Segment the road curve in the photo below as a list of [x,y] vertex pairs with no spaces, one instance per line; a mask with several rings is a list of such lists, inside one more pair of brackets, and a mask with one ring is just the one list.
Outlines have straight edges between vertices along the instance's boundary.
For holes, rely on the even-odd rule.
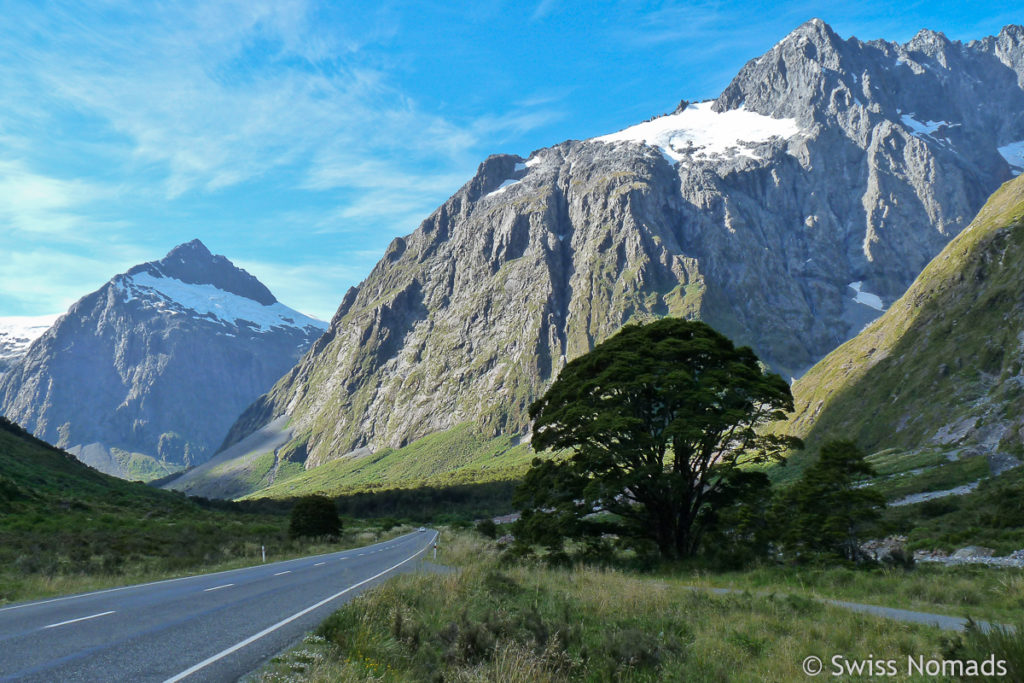
[[239,569],[0,607],[0,681],[205,681],[232,681],[260,666],[268,658],[292,644],[344,602],[395,573],[412,569],[438,536],[434,530],[410,534],[362,548]]

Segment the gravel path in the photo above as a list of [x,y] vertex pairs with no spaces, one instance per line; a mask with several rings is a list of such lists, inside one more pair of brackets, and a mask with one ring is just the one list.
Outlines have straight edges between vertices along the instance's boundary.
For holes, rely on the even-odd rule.
[[[954,631],[964,631],[968,622],[967,618],[858,603],[839,600],[812,598],[818,602],[852,611],[869,614],[899,621],[938,627],[943,630]],[[689,586],[693,590],[702,590],[721,595],[748,592],[743,590],[711,587]],[[994,625],[988,621],[974,620],[984,632],[990,631]],[[778,595],[758,591],[755,595],[761,596]],[[1009,625],[1004,627],[1013,630]]]

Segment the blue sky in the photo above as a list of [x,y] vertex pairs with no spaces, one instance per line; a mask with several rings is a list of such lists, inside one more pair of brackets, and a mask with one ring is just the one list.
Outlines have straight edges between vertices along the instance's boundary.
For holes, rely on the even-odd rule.
[[4,2],[0,34],[0,316],[56,313],[135,263],[157,259],[178,243],[197,238],[256,275],[286,304],[328,320],[348,287],[362,281],[393,237],[407,233],[474,174],[477,164],[490,153],[521,153],[569,139],[609,133],[675,107],[680,99],[714,98],[746,61],[761,54],[807,18],[820,17],[844,37],[906,41],[923,26],[963,41],[997,33],[1004,24],[1024,22],[1007,2],[557,2],[487,2],[323,3],[309,0],[206,2]]

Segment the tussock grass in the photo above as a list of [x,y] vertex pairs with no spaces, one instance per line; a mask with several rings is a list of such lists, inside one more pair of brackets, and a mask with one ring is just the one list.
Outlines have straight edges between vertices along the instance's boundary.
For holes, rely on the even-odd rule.
[[933,628],[898,623],[833,608],[801,597],[765,596],[744,593],[717,595],[687,587],[681,577],[648,577],[608,568],[553,569],[529,564],[506,565],[498,558],[494,545],[464,533],[442,535],[441,555],[446,563],[459,565],[460,572],[446,575],[420,574],[401,576],[350,602],[318,628],[317,658],[296,659],[294,652],[281,657],[254,678],[259,681],[311,680],[316,681],[781,681],[806,680],[800,665],[809,654],[827,659],[837,653],[853,658],[919,656],[942,657],[943,635]]

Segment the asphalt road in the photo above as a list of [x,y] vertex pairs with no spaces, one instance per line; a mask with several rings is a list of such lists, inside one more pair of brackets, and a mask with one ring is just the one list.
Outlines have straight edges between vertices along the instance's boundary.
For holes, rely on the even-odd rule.
[[415,568],[438,534],[432,530],[410,534],[363,548],[233,570],[8,606],[0,609],[0,680],[39,681],[233,681],[257,668],[269,658],[294,643],[348,599],[395,574]]

